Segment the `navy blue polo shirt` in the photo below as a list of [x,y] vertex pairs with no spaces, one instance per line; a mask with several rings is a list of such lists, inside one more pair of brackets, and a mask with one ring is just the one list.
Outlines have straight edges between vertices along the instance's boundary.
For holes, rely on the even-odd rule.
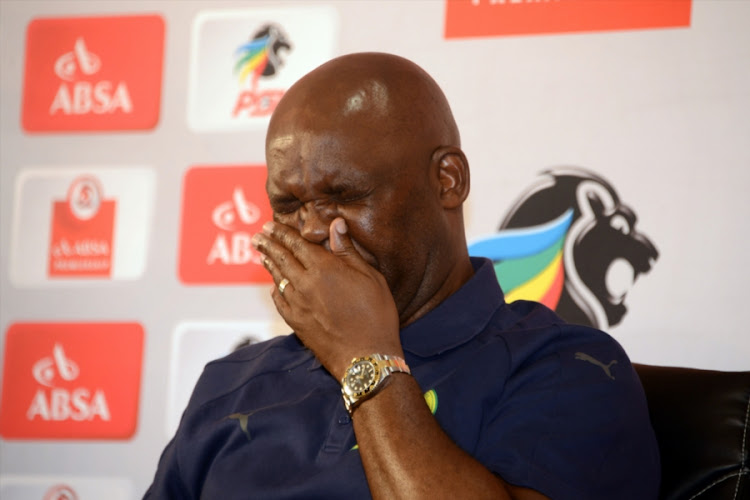
[[[489,260],[474,259],[475,277],[435,309],[400,332],[407,362],[439,424],[455,443],[509,483],[535,489],[554,499],[656,499],[659,483],[659,456],[641,384],[623,349],[608,334],[586,327],[569,325],[541,304],[522,301],[506,304]],[[370,497],[351,422],[344,407],[339,384],[293,334],[244,348],[205,367],[175,435],[161,456],[157,473],[145,498],[208,499],[345,499]]]

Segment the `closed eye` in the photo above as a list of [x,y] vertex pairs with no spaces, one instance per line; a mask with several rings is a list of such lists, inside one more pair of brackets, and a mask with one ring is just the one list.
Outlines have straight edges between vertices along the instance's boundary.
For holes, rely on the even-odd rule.
[[340,190],[336,190],[331,193],[330,194],[332,202],[344,204],[349,203],[354,203],[358,201],[362,200],[369,196],[372,192],[372,190],[359,190],[344,189]]
[[295,198],[285,199],[277,198],[269,200],[271,207],[272,211],[277,214],[288,214],[298,210],[301,205],[300,201]]

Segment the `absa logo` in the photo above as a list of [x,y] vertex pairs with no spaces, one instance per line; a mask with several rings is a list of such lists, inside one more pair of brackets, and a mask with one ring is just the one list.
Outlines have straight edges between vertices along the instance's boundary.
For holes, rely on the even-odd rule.
[[159,15],[125,15],[121,16],[35,19],[29,23],[27,31],[22,114],[22,124],[25,130],[32,132],[149,129],[154,127],[158,121],[160,104],[164,35],[164,21]]
[[92,175],[82,175],[73,180],[67,194],[67,201],[53,201],[53,213],[50,245],[48,273],[50,277],[110,277],[112,264],[112,251],[116,204],[115,200],[104,199],[101,185],[98,179]]
[[107,80],[94,81],[80,80],[76,77],[91,77],[99,71],[101,64],[99,57],[88,50],[83,37],[79,37],[76,41],[72,51],[65,53],[58,58],[54,66],[54,72],[62,80],[51,104],[49,110],[50,115],[60,112],[67,115],[93,113],[98,114],[113,113],[119,110],[125,113],[132,113],[133,107],[127,84],[123,81],[114,82]]
[[69,419],[80,421],[98,418],[105,421],[110,421],[111,417],[106,398],[102,390],[79,387],[72,390],[62,387],[57,387],[56,381],[59,377],[61,382],[73,382],[79,375],[79,367],[73,360],[66,358],[62,344],[56,343],[53,349],[52,356],[42,358],[33,365],[32,372],[34,378],[41,386],[36,392],[26,413],[27,420],[32,421],[37,418],[47,421],[53,420],[58,421]]
[[246,283],[250,282],[267,283],[272,280],[261,264],[260,255],[251,245],[252,235],[260,231],[263,223],[273,217],[265,190],[266,169],[262,166],[249,167],[194,167],[187,172],[184,179],[179,270],[180,279],[186,283]]
[[630,207],[621,202],[614,188],[604,178],[583,169],[562,168],[544,172],[541,179],[527,190],[508,212],[497,233],[472,242],[469,249],[471,255],[488,257],[494,262],[496,274],[509,302],[521,299],[538,301],[553,309],[567,321],[603,329],[620,323],[627,311],[625,298],[639,276],[650,271],[659,254],[652,241],[636,229],[636,215]]
[[138,411],[143,343],[143,329],[138,323],[17,323],[10,326],[5,337],[5,356],[3,370],[2,412],[0,412],[0,434],[7,439],[128,439],[135,431]]
[[261,212],[258,206],[248,201],[241,186],[236,186],[233,191],[231,199],[216,206],[212,213],[212,221],[219,230],[207,258],[207,262],[209,265],[219,262],[230,265],[242,265],[252,261],[256,264],[260,264],[260,256],[252,247],[250,243],[252,235],[246,230],[261,218]]
[[261,77],[273,77],[282,65],[281,50],[289,51],[293,47],[281,27],[275,24],[266,24],[247,42],[242,44],[235,52],[236,61],[234,71],[239,77],[240,85],[245,86],[238,96],[232,115],[236,117],[242,113],[252,117],[270,116],[285,93],[285,89],[260,89],[258,84]]
[[44,500],[78,500],[79,498],[75,490],[71,487],[67,485],[63,484],[59,484],[52,487],[46,492],[44,496]]

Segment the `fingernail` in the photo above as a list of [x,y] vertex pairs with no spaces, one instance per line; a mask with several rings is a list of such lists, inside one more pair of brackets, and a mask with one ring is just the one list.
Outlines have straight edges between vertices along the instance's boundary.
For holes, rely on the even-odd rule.
[[272,234],[273,226],[273,222],[269,221],[262,226],[262,230],[265,234],[270,235]]
[[254,248],[258,249],[257,248],[260,243],[261,238],[259,234],[254,234],[251,239],[251,244]]
[[347,231],[347,227],[346,222],[342,219],[337,219],[334,223],[334,228],[336,232],[342,235],[346,233]]

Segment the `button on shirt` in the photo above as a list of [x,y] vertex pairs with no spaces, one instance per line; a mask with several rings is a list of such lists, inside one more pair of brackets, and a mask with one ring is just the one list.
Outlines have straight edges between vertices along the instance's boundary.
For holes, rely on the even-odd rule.
[[[656,499],[659,483],[659,456],[641,384],[624,351],[609,335],[591,328],[567,324],[542,304],[522,301],[506,304],[490,261],[472,258],[476,273],[471,280],[436,308],[401,331],[401,339],[407,361],[437,421],[454,442],[507,482],[537,490],[554,499]],[[214,499],[345,499],[370,497],[352,426],[341,396],[340,385],[293,334],[246,347],[206,366],[175,435],[162,454],[156,476],[145,498]]]

